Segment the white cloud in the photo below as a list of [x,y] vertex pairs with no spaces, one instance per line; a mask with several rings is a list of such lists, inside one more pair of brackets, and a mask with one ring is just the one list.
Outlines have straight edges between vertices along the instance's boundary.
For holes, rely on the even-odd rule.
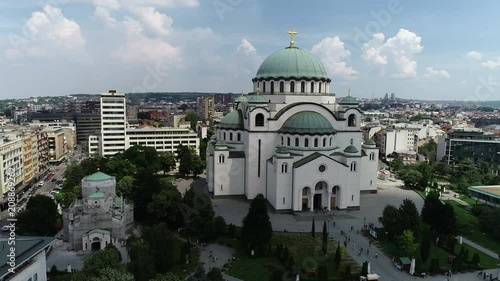
[[427,67],[423,76],[425,79],[438,78],[450,78],[450,74],[445,70],[436,70],[431,67]]
[[102,21],[106,26],[111,27],[116,27],[117,23],[117,20],[111,16],[111,12],[109,8],[105,7],[97,6],[94,12],[94,17],[100,21]]
[[236,50],[239,52],[245,54],[243,55],[251,56],[256,55],[256,49],[247,39],[243,38],[241,41],[240,45],[237,46]]
[[477,60],[481,59],[483,55],[482,54],[482,53],[475,51],[471,51],[467,53],[466,54],[466,58],[468,59],[472,59]]
[[348,64],[344,61],[349,58],[351,54],[350,51],[345,48],[343,43],[338,36],[333,37],[327,37],[312,47],[312,53],[318,56],[322,62],[329,73],[329,75],[338,76],[345,78],[358,78],[358,72],[351,67],[346,65]]
[[496,61],[489,60],[481,63],[482,66],[492,69],[499,68],[500,66],[500,57],[498,57]]
[[136,16],[144,23],[146,24],[148,28],[158,35],[162,36],[170,34],[173,21],[172,18],[166,15],[159,12],[153,7],[135,7],[131,12]]
[[78,56],[86,55],[85,48],[86,42],[81,33],[80,27],[75,21],[67,19],[63,14],[61,9],[47,5],[43,9],[43,11],[32,12],[32,16],[26,21],[24,29],[25,31],[25,38],[17,38],[17,44],[12,44],[12,48],[7,49],[4,53],[7,58],[15,58],[25,56],[43,57],[47,56],[66,55],[75,57]]
[[129,18],[123,22],[127,39],[126,46],[121,48],[113,54],[116,56],[127,61],[150,64],[150,63],[161,62],[166,63],[170,65],[179,63],[181,60],[181,56],[180,49],[177,48],[159,38],[150,38],[145,35],[143,27],[139,21]]
[[122,6],[122,5],[119,0],[94,0],[92,1],[95,6],[101,7],[113,10],[117,10],[121,8]]
[[468,84],[466,80],[462,80],[458,82],[457,85],[460,86],[464,86]]
[[366,61],[378,67],[383,75],[388,72],[393,78],[411,78],[417,76],[417,63],[414,59],[414,55],[420,53],[423,49],[421,42],[421,38],[414,33],[405,29],[400,29],[396,36],[389,38],[384,42],[385,38],[384,34],[380,33],[373,35],[373,39],[363,45],[361,58]]

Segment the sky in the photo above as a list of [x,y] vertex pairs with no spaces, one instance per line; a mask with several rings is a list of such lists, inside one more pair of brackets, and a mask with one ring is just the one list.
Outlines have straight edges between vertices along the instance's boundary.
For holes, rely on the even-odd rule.
[[310,51],[321,60],[331,80],[331,91],[339,97],[346,96],[350,87],[352,96],[370,98],[384,97],[385,93],[395,93],[396,97],[435,100],[462,100],[473,101],[500,100],[500,16],[500,1],[488,0],[479,2],[457,0],[451,1],[409,0],[356,1],[214,0],[0,0],[0,99],[64,95],[82,93],[95,94],[113,89],[123,92],[252,92],[252,79],[264,59],[272,53],[288,46],[290,38],[287,33],[292,26],[297,32],[294,40],[297,47]]

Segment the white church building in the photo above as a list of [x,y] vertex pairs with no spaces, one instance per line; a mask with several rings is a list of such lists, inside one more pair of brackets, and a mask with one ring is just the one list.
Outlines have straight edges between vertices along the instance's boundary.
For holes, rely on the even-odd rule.
[[337,101],[335,95],[330,92],[330,80],[321,62],[308,51],[294,47],[293,36],[289,47],[278,51],[266,58],[259,68],[253,82],[254,94],[247,98],[243,95],[235,100],[235,108],[222,119],[208,145],[207,152],[207,183],[209,191],[213,193],[215,197],[239,195],[251,200],[258,194],[263,194],[276,211],[290,211],[297,212],[321,209],[360,209],[360,193],[365,192],[376,192],[379,150],[371,139],[364,142],[360,125],[362,117],[357,100],[349,95]]

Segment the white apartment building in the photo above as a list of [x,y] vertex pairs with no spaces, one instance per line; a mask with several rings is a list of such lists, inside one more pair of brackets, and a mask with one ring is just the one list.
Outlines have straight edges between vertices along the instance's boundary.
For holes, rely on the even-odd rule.
[[[8,191],[8,187],[7,183],[12,179],[12,184],[15,186],[19,184],[23,181],[23,164],[22,160],[23,154],[22,148],[23,142],[22,138],[11,136],[1,136],[0,139],[0,190],[4,200],[6,199],[5,193]],[[8,173],[9,169],[13,169],[14,173],[14,177],[9,179]]]
[[394,152],[400,153],[417,152],[418,146],[418,134],[421,128],[413,127],[404,127],[392,126],[380,131],[375,134],[375,141],[380,150],[381,155],[386,156],[391,154]]
[[149,147],[153,147],[158,151],[169,151],[175,153],[178,145],[180,144],[192,147],[198,154],[199,148],[199,139],[197,134],[189,129],[185,128],[158,128],[146,127],[148,128],[130,129],[127,130],[126,139],[126,147],[128,148],[136,145],[140,145]]
[[101,110],[101,119],[100,152],[100,156],[110,156],[123,151],[126,149],[125,141],[126,127],[126,104],[125,95],[114,90],[110,90],[109,92],[101,94],[100,102]]

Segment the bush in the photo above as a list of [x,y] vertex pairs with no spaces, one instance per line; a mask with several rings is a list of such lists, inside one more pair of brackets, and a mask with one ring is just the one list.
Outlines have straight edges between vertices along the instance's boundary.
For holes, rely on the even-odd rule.
[[328,281],[328,272],[326,266],[323,265],[318,268],[317,279],[319,281]]
[[207,274],[207,276],[208,280],[213,281],[223,281],[223,276],[221,270],[219,268],[213,267]]
[[217,235],[220,235],[218,236],[225,234],[226,230],[226,223],[223,217],[219,216],[217,216],[216,218],[215,216],[214,222]]

